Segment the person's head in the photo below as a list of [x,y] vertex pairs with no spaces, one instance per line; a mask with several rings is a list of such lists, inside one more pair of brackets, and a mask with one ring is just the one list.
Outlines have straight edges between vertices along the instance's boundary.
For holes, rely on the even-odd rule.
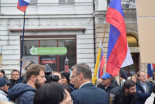
[[143,71],[138,71],[137,74],[138,79],[142,82],[146,82],[146,73]]
[[105,73],[101,76],[102,80],[102,84],[105,86],[108,86],[109,85],[111,81],[110,82],[111,76],[109,73]]
[[35,94],[34,99],[34,104],[73,104],[71,97],[65,86],[64,86],[60,84],[55,82],[50,82],[52,83],[48,83],[43,86],[39,88]]
[[61,75],[62,79],[61,77],[61,82],[66,85],[70,84],[70,78],[69,80],[70,74],[67,72],[62,72]]
[[3,77],[5,75],[5,71],[4,70],[0,70],[0,77]]
[[92,75],[90,67],[85,63],[80,63],[82,64],[77,64],[72,67],[73,71],[72,72],[71,80],[75,88],[77,89],[83,84],[87,82],[91,81],[92,76],[91,73]]
[[20,72],[17,70],[13,70],[11,73],[11,78],[14,80],[18,80],[20,76]]
[[8,88],[6,79],[0,77],[0,89],[5,91],[8,92]]
[[45,71],[44,67],[43,67],[40,65],[35,64],[31,65],[27,70],[26,73],[26,77],[27,83],[32,85],[35,89],[37,89],[41,86],[44,85],[46,80],[45,75]]
[[61,82],[62,77],[60,73],[61,72],[56,72],[55,70],[52,74],[52,75],[56,75],[60,77],[59,78],[58,83],[62,83],[62,80]]
[[125,93],[124,91],[125,95],[125,96],[134,95],[136,94],[136,83],[135,82],[131,80],[127,80],[124,84],[123,88],[124,86],[124,89]]
[[131,76],[130,80],[134,81],[136,84],[137,80],[137,75],[135,74]]

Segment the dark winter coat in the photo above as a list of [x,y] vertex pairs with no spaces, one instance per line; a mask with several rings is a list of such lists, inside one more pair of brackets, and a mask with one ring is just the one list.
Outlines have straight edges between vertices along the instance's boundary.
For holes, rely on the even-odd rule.
[[9,94],[9,98],[17,104],[34,104],[33,101],[33,100],[36,90],[32,87],[27,84],[21,83],[17,83],[19,84],[14,85],[10,91]]
[[108,99],[107,95],[105,91],[99,88],[98,88],[91,83],[86,83],[88,84],[83,85],[80,89],[76,90],[71,93],[71,98],[72,96],[73,102],[75,104],[108,104]]
[[9,89],[11,89],[15,84],[20,83],[20,79],[16,80],[10,79],[10,84]]
[[125,96],[124,92],[124,88],[122,87],[117,87],[113,89],[108,93],[111,93],[115,95],[113,99],[113,104],[136,104],[137,96],[136,95],[134,96]]
[[146,100],[151,94],[153,89],[153,85],[151,83],[147,82],[145,83],[147,84],[149,93],[145,93],[144,90],[140,84],[139,80],[136,84],[136,91],[138,98],[136,104],[144,104],[144,103]]

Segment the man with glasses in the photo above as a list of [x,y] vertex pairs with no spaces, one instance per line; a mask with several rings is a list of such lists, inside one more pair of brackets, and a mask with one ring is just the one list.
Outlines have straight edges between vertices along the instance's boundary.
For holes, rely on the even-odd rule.
[[20,78],[19,80],[20,76],[20,72],[17,70],[13,70],[11,73],[11,78],[13,79],[10,79],[10,85],[9,89],[10,89],[16,84],[20,82]]
[[19,83],[12,87],[11,91],[9,93],[9,98],[13,101],[18,104],[34,104],[33,101],[34,96],[37,89],[43,85],[44,85],[46,80],[45,75],[45,68],[41,65],[34,64],[30,66],[26,71],[26,76],[27,84],[23,83]]
[[73,103],[76,104],[108,104],[108,98],[106,92],[103,90],[98,88],[91,83],[92,73],[90,68],[87,64],[83,63],[79,64],[77,64],[72,67],[73,71],[72,72],[71,80],[74,86],[77,90],[73,91],[71,94],[72,100],[73,98]]
[[153,85],[151,83],[147,82],[146,81],[146,75],[144,71],[141,71],[137,72],[137,74],[138,80],[136,86],[136,91],[138,98],[136,104],[144,104],[144,103],[146,100],[151,94],[153,87]]

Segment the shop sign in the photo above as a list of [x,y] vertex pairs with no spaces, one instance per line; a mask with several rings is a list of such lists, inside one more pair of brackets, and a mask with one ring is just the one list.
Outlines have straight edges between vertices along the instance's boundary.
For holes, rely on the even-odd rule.
[[63,55],[67,53],[67,48],[65,47],[32,47],[30,50],[30,54],[33,55]]

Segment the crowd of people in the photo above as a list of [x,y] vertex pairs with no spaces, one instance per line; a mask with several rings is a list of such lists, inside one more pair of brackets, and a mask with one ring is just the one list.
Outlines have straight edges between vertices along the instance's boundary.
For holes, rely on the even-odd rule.
[[31,62],[23,68],[24,73],[22,73],[22,77],[20,79],[20,72],[17,70],[13,70],[11,73],[11,79],[8,79],[5,74],[5,71],[3,70],[0,71],[0,104],[155,104],[155,68],[153,71],[153,76],[148,80],[145,71],[139,71],[128,78],[122,73],[120,73],[120,82],[118,83],[115,78],[108,73],[104,73],[101,78],[96,81],[96,86],[91,83],[92,76],[92,72],[90,67],[85,63],[77,64],[72,67],[72,73],[66,72],[52,72],[51,75],[46,76],[46,66],[40,65]]

